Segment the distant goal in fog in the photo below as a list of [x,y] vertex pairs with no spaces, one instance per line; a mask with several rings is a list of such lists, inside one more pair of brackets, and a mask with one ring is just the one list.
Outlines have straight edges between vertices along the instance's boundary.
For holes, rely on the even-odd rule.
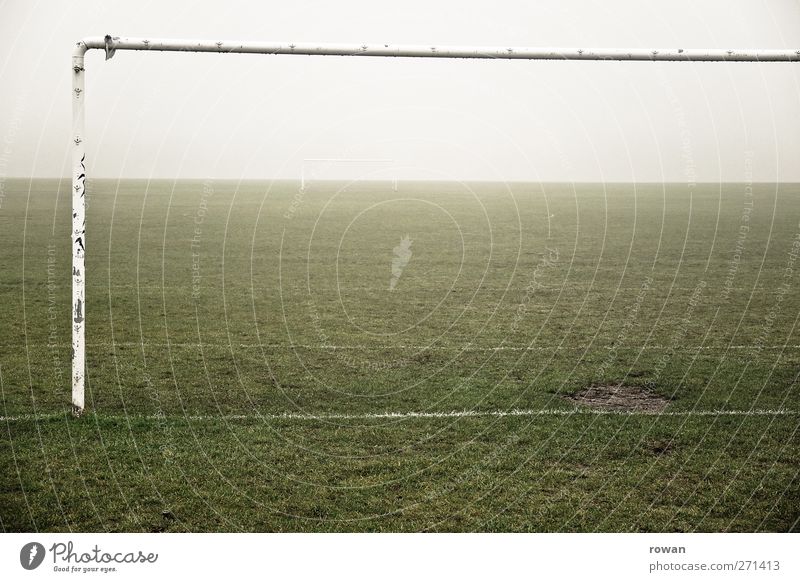
[[301,162],[300,191],[305,192],[307,186],[318,180],[378,181],[384,181],[389,183],[393,191],[398,191],[398,177],[394,160],[385,158],[306,158]]

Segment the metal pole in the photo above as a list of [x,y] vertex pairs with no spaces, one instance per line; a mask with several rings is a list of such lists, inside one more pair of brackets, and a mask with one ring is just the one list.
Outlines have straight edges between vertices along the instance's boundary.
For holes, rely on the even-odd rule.
[[78,42],[74,50],[72,60],[73,83],[72,98],[73,125],[72,132],[72,357],[72,400],[73,412],[77,417],[83,412],[85,404],[84,395],[85,365],[85,178],[84,113],[85,109],[84,72],[84,55],[87,49],[83,42]]
[[[85,348],[85,203],[84,92],[84,55],[88,49],[104,49],[107,61],[119,50],[136,50],[303,55],[385,57],[455,58],[473,59],[665,61],[800,62],[800,49],[774,50],[726,49],[635,49],[613,48],[608,49],[451,46],[426,46],[418,45],[283,43],[169,39],[123,38],[107,35],[103,37],[89,37],[77,43],[72,56],[73,84],[73,154],[72,289],[72,401],[74,414],[79,415],[84,411]],[[301,189],[305,189],[305,176],[301,173]]]
[[800,49],[763,50],[759,49],[694,49],[672,48],[645,49],[612,48],[502,47],[369,44],[335,44],[272,42],[248,42],[221,40],[155,39],[128,37],[107,37],[89,37],[83,41],[88,48],[105,49],[108,59],[118,50],[137,50],[277,54],[347,56],[454,58],[545,60],[605,60],[640,61],[800,61]]

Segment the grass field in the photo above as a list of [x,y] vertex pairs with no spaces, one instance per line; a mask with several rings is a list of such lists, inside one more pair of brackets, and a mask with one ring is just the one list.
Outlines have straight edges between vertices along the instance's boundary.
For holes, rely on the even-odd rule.
[[[78,420],[70,417],[70,183],[56,180],[6,180],[0,205],[1,345],[0,525],[4,531],[784,531],[797,530],[800,516],[800,329],[800,184],[687,185],[402,183],[398,192],[380,183],[313,183],[301,194],[296,183],[93,181],[88,184],[87,271],[88,413]],[[613,398],[605,387],[626,387]]]

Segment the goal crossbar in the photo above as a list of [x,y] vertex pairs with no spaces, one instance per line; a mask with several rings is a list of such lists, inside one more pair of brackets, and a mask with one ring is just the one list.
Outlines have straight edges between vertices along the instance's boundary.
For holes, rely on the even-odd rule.
[[107,61],[119,50],[285,55],[471,59],[536,60],[739,62],[800,62],[800,50],[722,49],[694,49],[672,48],[665,49],[512,47],[364,44],[336,44],[232,41],[220,40],[158,39],[105,36],[84,38],[76,43],[72,56],[72,111],[73,115],[72,140],[72,311],[72,404],[74,413],[79,416],[85,408],[85,291],[86,287],[85,254],[86,249],[85,198],[86,167],[84,137],[85,77],[84,54],[91,49],[104,50]]

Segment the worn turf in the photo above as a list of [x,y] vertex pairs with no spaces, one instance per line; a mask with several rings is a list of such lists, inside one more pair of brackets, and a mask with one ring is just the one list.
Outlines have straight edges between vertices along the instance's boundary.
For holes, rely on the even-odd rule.
[[[87,270],[88,412],[82,419],[70,418],[70,184],[59,180],[5,180],[0,207],[1,387],[0,524],[4,530],[62,531],[363,531],[787,531],[799,528],[800,315],[800,185],[520,184],[403,183],[396,193],[386,183],[313,183],[302,193],[295,182],[91,181],[88,186]],[[598,386],[615,396],[611,407]]]

